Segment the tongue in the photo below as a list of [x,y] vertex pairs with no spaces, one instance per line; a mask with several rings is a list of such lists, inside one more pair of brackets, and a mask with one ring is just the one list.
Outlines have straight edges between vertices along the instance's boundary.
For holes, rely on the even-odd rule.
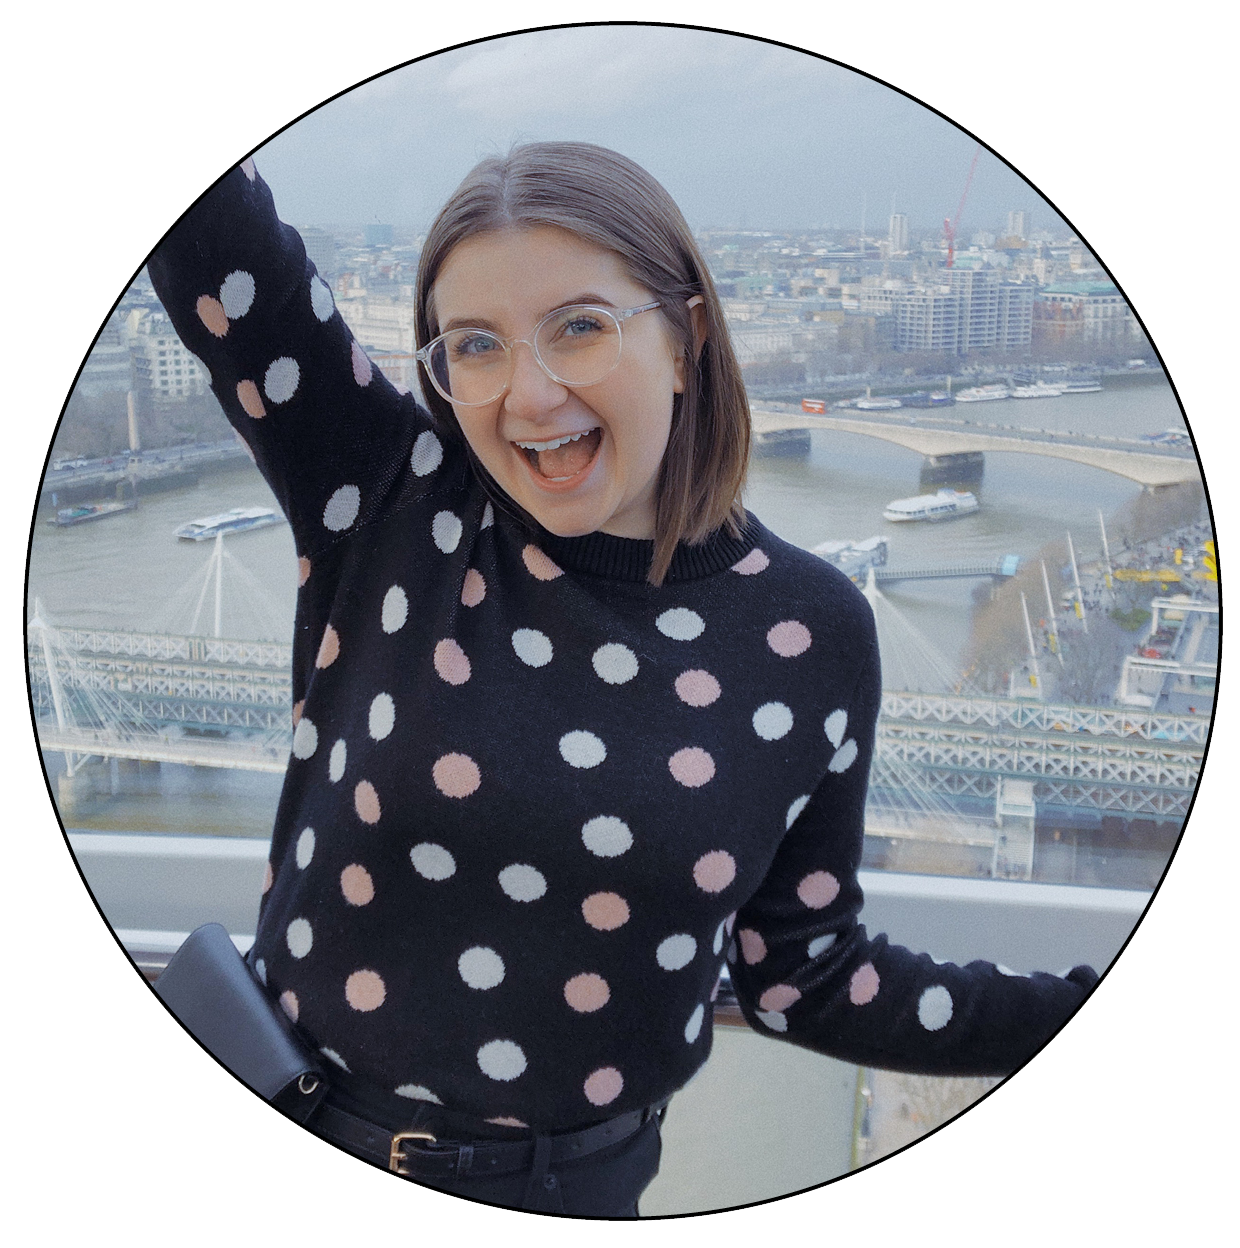
[[564,478],[573,476],[589,464],[598,448],[601,432],[597,429],[575,441],[566,444],[552,450],[539,452],[536,457],[539,474],[549,478]]

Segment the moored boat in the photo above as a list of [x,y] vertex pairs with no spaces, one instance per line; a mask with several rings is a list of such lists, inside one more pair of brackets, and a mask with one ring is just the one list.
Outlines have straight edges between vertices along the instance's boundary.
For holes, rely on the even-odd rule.
[[1016,386],[1011,392],[1011,398],[1024,399],[1059,397],[1065,392],[1062,387],[1039,381],[1031,384]]
[[54,517],[48,522],[61,527],[74,525],[102,518],[133,509],[135,503],[131,501],[117,501],[97,504],[84,504],[58,509]]
[[961,403],[989,401],[1009,398],[1011,392],[1008,387],[1000,384],[990,384],[970,388],[960,391],[956,395],[956,402]]

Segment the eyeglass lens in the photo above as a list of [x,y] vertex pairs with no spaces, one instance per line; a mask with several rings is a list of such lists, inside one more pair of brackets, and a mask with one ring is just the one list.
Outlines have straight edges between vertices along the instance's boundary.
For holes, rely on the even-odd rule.
[[[571,386],[585,386],[599,381],[619,363],[621,348],[620,323],[603,308],[575,306],[555,311],[538,325],[533,340],[536,357],[552,379]],[[447,399],[468,405],[481,405],[495,400],[508,387],[513,371],[512,348],[490,332],[474,329],[458,329],[446,333],[430,353],[430,373],[438,389]]]

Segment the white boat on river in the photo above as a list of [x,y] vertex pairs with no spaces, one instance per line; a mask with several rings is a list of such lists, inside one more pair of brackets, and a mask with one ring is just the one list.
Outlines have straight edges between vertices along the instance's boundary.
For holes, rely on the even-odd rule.
[[895,500],[888,504],[883,513],[884,519],[895,522],[923,521],[937,521],[960,517],[978,511],[979,505],[977,498],[970,492],[944,488],[936,493]]
[[175,536],[185,540],[200,541],[212,539],[221,534],[227,535],[282,523],[284,518],[272,509],[259,507],[237,507],[224,512],[190,521],[178,527],[174,532]]

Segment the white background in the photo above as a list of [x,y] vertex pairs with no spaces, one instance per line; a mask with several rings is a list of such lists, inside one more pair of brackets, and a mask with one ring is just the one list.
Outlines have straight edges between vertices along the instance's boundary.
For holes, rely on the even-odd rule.
[[[1225,926],[1236,880],[1235,717],[1225,696],[1198,801],[1181,849],[1150,915],[1085,1012],[1026,1072],[950,1129],[868,1172],[794,1200],[689,1221],[591,1226],[477,1207],[395,1182],[288,1125],[212,1064],[168,1017],[121,956],[79,881],[52,815],[27,717],[19,622],[27,536],[41,465],[75,371],[112,303],[167,226],[227,166],[308,107],[393,63],[470,38],[585,16],[580,5],[443,6],[371,3],[325,8],[220,1],[209,7],[125,2],[10,19],[5,79],[5,462],[4,571],[5,839],[3,1115],[9,1219],[21,1242],[209,1245],[479,1242],[492,1235],[560,1244],[582,1237],[779,1243],[801,1233],[873,1244],[1196,1243],[1235,1221],[1223,1208],[1234,1177],[1235,1049],[1225,1018],[1234,1017],[1233,948]],[[1214,5],[1192,0],[1147,22],[1126,5],[884,2],[876,5],[634,3],[622,16],[715,25],[816,50],[905,89],[989,142],[1062,210],[1112,270],[1158,344],[1183,400],[1206,467],[1224,556],[1234,527],[1236,383],[1226,372],[1235,336],[1222,311],[1237,239],[1227,107],[1234,72]]]

